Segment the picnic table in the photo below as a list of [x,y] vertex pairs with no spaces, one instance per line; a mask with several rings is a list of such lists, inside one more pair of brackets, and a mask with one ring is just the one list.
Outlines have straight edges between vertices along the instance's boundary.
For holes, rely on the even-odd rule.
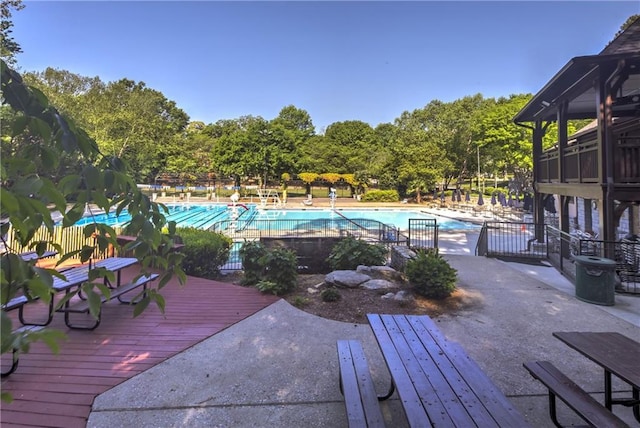
[[[608,410],[612,410],[612,405],[620,405],[633,407],[633,413],[636,420],[640,421],[640,343],[626,336],[616,332],[554,332],[553,336],[557,338],[592,361],[604,368],[604,405]],[[612,388],[612,374],[629,384],[632,389],[632,397],[614,399]]]
[[[62,272],[64,279],[55,276],[52,287],[57,292],[64,292],[66,298],[76,288],[89,280],[91,269],[104,268],[115,273],[115,280],[113,284],[105,278],[105,284],[110,288],[110,293],[106,295],[100,294],[99,297],[102,303],[116,298],[123,303],[137,303],[131,300],[123,300],[121,296],[141,287],[146,290],[147,284],[157,278],[158,274],[143,275],[128,283],[122,285],[121,276],[121,271],[125,268],[137,263],[138,259],[134,258],[114,257],[98,261],[93,264],[75,267]],[[90,308],[89,301],[79,292],[80,300],[73,302],[68,298],[58,312],[64,312],[65,323],[69,328],[91,330],[95,329],[100,323],[102,311],[101,309],[95,318],[92,314],[90,321],[85,321],[79,324],[71,321],[70,313],[90,314]],[[47,319],[43,322],[36,322],[26,321],[24,317],[24,309],[30,301],[26,296],[18,296],[2,308],[6,310],[19,309],[19,320],[24,325],[12,333],[34,333],[51,323],[54,313],[54,298],[50,299]],[[0,370],[0,376],[4,377],[10,375],[17,369],[19,361],[19,350],[13,347],[12,356],[12,363],[10,368]]]
[[460,345],[446,339],[429,316],[367,314],[368,320],[391,375],[393,384],[399,396],[410,426],[415,427],[438,426],[463,427],[525,427],[530,426],[499,389],[482,370],[466,353]]
[[20,257],[25,261],[38,260],[46,258],[55,256],[58,254],[57,251],[46,251],[41,255],[40,255],[35,251],[27,251],[29,252],[24,252],[19,254]]
[[[68,269],[61,273],[65,279],[54,277],[52,287],[57,293],[62,293],[69,294],[84,283],[89,281],[89,274],[91,269],[100,268],[104,268],[115,273],[116,279],[115,284],[111,284],[107,280],[106,285],[115,290],[121,288],[121,271],[127,267],[131,266],[137,263],[137,258],[129,258],[113,257],[97,261],[90,266],[86,265],[79,266]],[[27,304],[22,304],[19,308],[19,319],[22,324],[27,325],[32,325],[45,326],[51,323],[53,316],[54,299],[50,300],[47,320],[41,322],[27,321],[24,316],[24,311]],[[65,312],[65,320],[70,328],[76,328],[68,322],[68,313],[71,306],[71,302],[67,301],[64,306],[58,311]]]

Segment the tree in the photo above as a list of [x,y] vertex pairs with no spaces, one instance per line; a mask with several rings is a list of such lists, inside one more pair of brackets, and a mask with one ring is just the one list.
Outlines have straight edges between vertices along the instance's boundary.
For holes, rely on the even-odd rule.
[[162,172],[166,172],[174,174],[188,174],[201,176],[213,172],[215,169],[213,163],[213,151],[215,144],[215,140],[206,130],[206,126],[201,122],[192,122],[187,126],[184,135],[174,137],[177,143],[169,145],[165,145],[166,161]]
[[308,195],[311,194],[311,184],[319,178],[319,174],[310,172],[303,172],[298,174],[298,178],[304,182],[306,187],[306,192]]
[[324,152],[325,170],[331,170],[340,173],[352,173],[356,171],[366,170],[369,165],[370,152],[371,153],[376,151],[376,141],[374,131],[370,125],[361,121],[347,121],[343,122],[337,122],[330,125],[325,132],[325,142],[330,150]]
[[299,109],[292,105],[288,105],[280,110],[278,117],[272,120],[274,124],[281,124],[285,129],[296,132],[296,140],[302,141],[307,139],[314,135],[315,135],[315,128],[310,116],[306,110]]
[[422,194],[435,186],[439,179],[443,177],[446,170],[452,166],[447,158],[443,146],[437,142],[433,133],[427,132],[433,125],[424,110],[416,110],[410,113],[405,111],[395,122],[396,130],[395,144],[390,147],[390,155],[383,174],[380,178],[382,184],[396,189],[401,196],[406,196],[408,192],[416,194],[416,201],[421,202]]
[[62,112],[73,116],[79,125],[86,129],[90,136],[96,140],[101,151],[111,155],[120,157],[131,164],[135,180],[139,182],[151,182],[158,173],[164,169],[170,152],[176,152],[182,143],[189,116],[158,91],[148,88],[145,83],[124,79],[114,82],[104,83],[97,77],[90,78],[74,74],[67,71],[48,68],[42,73],[27,73],[26,77],[27,81],[41,90]]
[[13,23],[11,19],[12,15],[12,9],[15,11],[19,11],[26,7],[22,4],[22,0],[2,0],[0,7],[1,18],[0,25],[0,56],[8,65],[15,65],[16,61],[15,56],[23,51],[20,46],[11,35],[12,31]]
[[[4,238],[12,225],[18,243],[41,254],[52,245],[59,253],[64,250],[52,240],[54,225],[50,210],[58,210],[62,215],[62,228],[71,226],[84,214],[85,204],[92,203],[107,212],[115,207],[117,214],[126,208],[132,218],[128,232],[137,238],[125,248],[133,251],[145,272],[154,267],[163,271],[156,289],[151,289],[134,309],[134,316],[138,315],[153,301],[163,312],[165,303],[160,291],[175,274],[183,284],[186,278],[181,269],[181,254],[170,252],[174,242],[175,222],[167,222],[161,206],[152,202],[138,190],[135,182],[128,174],[128,165],[119,158],[103,154],[94,140],[68,117],[58,111],[41,91],[25,84],[21,75],[1,61],[1,86],[3,97],[3,108],[8,107],[14,112],[10,134],[4,134],[9,128],[3,128],[2,145],[14,142],[12,156],[3,156],[1,160],[0,210],[2,218],[9,220],[0,226],[0,233],[7,252],[0,256],[0,299],[3,306],[19,293],[48,302],[54,297],[53,276],[61,275],[54,270],[39,268],[21,258]],[[35,336],[25,333],[14,333],[11,319],[2,308],[0,322],[2,353],[11,352],[16,343],[20,343],[19,352],[26,352],[31,341],[38,339],[44,340],[55,349],[59,332],[51,331]],[[96,250],[104,251],[111,245],[119,249],[115,231],[109,226],[97,223],[84,227],[85,237],[96,236],[96,244],[74,252],[62,254],[60,262],[72,257],[78,257],[85,263]],[[90,300],[92,313],[99,311],[100,299],[96,299],[96,290],[104,287],[102,280],[110,274],[92,268],[91,281],[81,286],[82,292]],[[79,163],[77,172],[60,179],[52,179],[48,172],[55,171],[63,155],[76,156]],[[51,237],[44,240],[34,238],[35,232],[44,226]],[[2,399],[11,399],[3,392]],[[64,298],[54,310],[64,303]]]

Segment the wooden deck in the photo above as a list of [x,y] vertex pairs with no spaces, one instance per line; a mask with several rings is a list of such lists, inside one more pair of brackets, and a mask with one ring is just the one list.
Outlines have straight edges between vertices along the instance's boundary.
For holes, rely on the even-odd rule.
[[[126,380],[160,363],[277,301],[276,297],[262,294],[254,288],[237,286],[225,283],[190,277],[183,288],[175,280],[161,291],[166,299],[166,309],[164,317],[155,306],[151,306],[138,318],[132,318],[132,307],[113,301],[106,304],[101,325],[94,331],[70,330],[65,326],[62,313],[55,314],[51,327],[67,333],[67,340],[62,342],[59,354],[53,354],[47,346],[41,343],[34,344],[28,354],[21,355],[19,366],[15,373],[2,381],[2,390],[12,393],[14,402],[1,404],[0,419],[2,427],[85,427],[95,397]],[[138,271],[133,267],[123,272],[123,279],[129,279]]]

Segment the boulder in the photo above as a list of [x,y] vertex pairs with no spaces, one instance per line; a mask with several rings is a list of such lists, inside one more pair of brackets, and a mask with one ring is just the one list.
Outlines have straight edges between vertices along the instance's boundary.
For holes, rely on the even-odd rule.
[[330,273],[325,276],[325,283],[339,287],[354,288],[358,287],[361,284],[370,280],[372,280],[370,276],[364,274],[349,270],[338,270]]
[[359,287],[364,289],[371,290],[379,290],[394,289],[399,287],[399,285],[385,279],[372,279],[363,283]]
[[414,298],[411,292],[407,290],[402,290],[398,292],[397,292],[393,298],[394,300],[402,302],[409,302],[413,300]]
[[402,274],[396,270],[389,266],[367,266],[361,265],[357,267],[356,271],[370,276],[373,278],[382,279],[386,279],[390,281],[397,281],[402,280]]

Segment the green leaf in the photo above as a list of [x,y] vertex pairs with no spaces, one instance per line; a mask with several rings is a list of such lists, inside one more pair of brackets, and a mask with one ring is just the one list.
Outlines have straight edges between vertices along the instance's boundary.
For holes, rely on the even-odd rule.
[[102,301],[101,303],[101,298],[99,294],[94,292],[92,286],[91,288],[87,287],[83,287],[89,304],[90,313],[93,317],[97,319],[100,313],[101,307]]
[[48,99],[44,93],[37,88],[33,86],[29,86],[29,88],[39,104],[40,104],[43,110],[49,107],[49,103]]
[[51,350],[55,354],[59,354],[59,342],[68,339],[64,332],[57,330],[50,329],[52,330],[47,329],[47,330],[39,332],[39,339],[43,341]]
[[23,178],[17,179],[11,189],[14,193],[27,196],[39,193],[40,190],[43,184],[42,180],[38,176],[34,175],[31,175]]
[[134,318],[140,315],[148,307],[151,300],[149,297],[145,296],[134,306],[134,309],[133,314]]
[[23,133],[28,123],[30,118],[27,116],[22,115],[17,117],[16,118],[12,127],[12,137],[15,137]]
[[62,178],[59,183],[58,186],[62,194],[67,195],[73,194],[77,192],[81,184],[82,180],[80,176],[73,174],[75,175],[69,175]]
[[62,265],[64,262],[68,260],[73,258],[81,252],[81,250],[73,250],[75,251],[70,251],[65,254],[63,254],[57,263],[58,266]]
[[102,177],[100,172],[93,165],[89,165],[84,168],[82,173],[87,187],[89,189],[95,189],[102,190],[104,186],[102,184]]
[[48,141],[50,140],[52,135],[52,131],[49,125],[40,118],[32,118],[29,124],[29,128],[33,134],[40,136],[43,140]]
[[60,193],[51,180],[47,179],[42,179],[43,185],[41,189],[42,194],[46,197],[46,199],[54,204],[56,209],[63,213],[66,209],[66,200],[63,195]]
[[54,169],[58,164],[59,159],[56,153],[51,149],[47,147],[40,147],[40,156],[42,163],[43,167],[49,170]]
[[83,204],[78,204],[76,203],[73,207],[66,212],[63,219],[63,227],[67,227],[72,226],[81,219],[84,213],[84,208],[85,208]]
[[3,186],[0,190],[0,206],[2,206],[2,211],[5,212],[5,211],[10,213],[15,212],[19,209],[18,201],[14,195],[6,189]]
[[[52,278],[50,274],[46,273],[46,277],[41,276],[34,278],[28,281],[28,285],[29,291],[32,297],[37,297],[41,299],[48,304],[52,297],[51,293],[52,287]],[[45,273],[39,272],[43,275]]]

